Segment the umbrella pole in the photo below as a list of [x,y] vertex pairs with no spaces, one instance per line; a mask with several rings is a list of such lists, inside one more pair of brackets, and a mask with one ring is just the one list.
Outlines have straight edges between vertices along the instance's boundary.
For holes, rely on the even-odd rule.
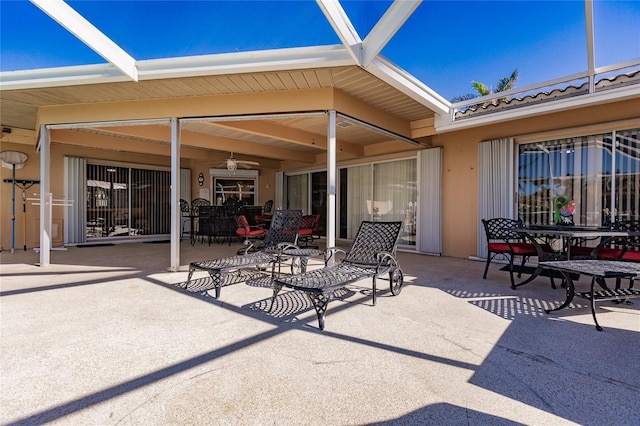
[[12,197],[11,220],[12,229],[11,242],[11,253],[13,254],[15,250],[15,198],[16,176],[16,169],[23,167],[28,158],[27,154],[16,151],[0,151],[0,157],[3,167],[10,168],[12,169],[12,180],[5,179],[4,182],[11,183],[12,185]]

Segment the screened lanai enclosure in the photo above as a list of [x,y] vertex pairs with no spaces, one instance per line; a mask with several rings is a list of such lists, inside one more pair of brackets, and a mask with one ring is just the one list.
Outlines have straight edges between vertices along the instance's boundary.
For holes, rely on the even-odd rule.
[[589,226],[606,226],[617,220],[640,219],[640,128],[619,130],[598,134],[592,134],[518,145],[517,183],[518,203],[518,216],[527,224],[571,224]]

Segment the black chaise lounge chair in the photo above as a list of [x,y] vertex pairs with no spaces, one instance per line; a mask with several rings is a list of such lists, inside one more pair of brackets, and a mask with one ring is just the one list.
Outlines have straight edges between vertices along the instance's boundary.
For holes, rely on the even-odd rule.
[[[399,233],[402,227],[402,222],[377,222],[363,221],[348,253],[336,247],[328,248],[325,252],[325,267],[295,275],[274,275],[274,290],[271,309],[279,292],[284,287],[305,292],[311,301],[316,311],[320,329],[324,329],[324,322],[326,309],[334,291],[347,285],[365,278],[372,278],[373,294],[373,305],[376,305],[376,278],[388,274],[392,295],[399,295],[403,282],[403,274],[395,255]],[[342,252],[346,255],[341,261],[335,261],[336,252]],[[282,253],[286,256],[286,250]]]
[[[190,291],[203,293],[214,288],[216,298],[220,297],[221,286],[245,281],[263,275],[266,268],[271,264],[273,273],[273,261],[284,260],[278,254],[287,247],[295,247],[297,240],[302,214],[302,210],[276,210],[273,216],[269,231],[260,250],[251,253],[250,246],[245,250],[246,254],[217,259],[200,261],[190,263],[189,274],[184,287]],[[197,270],[203,270],[209,273],[211,280],[202,279],[192,280],[193,273]]]

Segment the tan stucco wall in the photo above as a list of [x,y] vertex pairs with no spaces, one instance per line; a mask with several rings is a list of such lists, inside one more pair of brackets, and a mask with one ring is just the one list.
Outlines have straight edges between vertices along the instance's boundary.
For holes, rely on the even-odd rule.
[[[16,186],[15,191],[15,248],[22,250],[24,245],[24,224],[27,224],[27,244],[30,250],[34,245],[32,228],[39,226],[39,206],[34,206],[31,201],[27,201],[26,208],[26,221],[23,212],[22,190]],[[0,246],[3,251],[11,249],[11,234],[12,224],[11,220],[12,194],[12,185],[3,181],[12,178],[12,169],[1,167],[0,198]],[[40,156],[31,145],[6,142],[2,141],[0,145],[0,151],[16,151],[26,153],[28,158],[22,169],[16,170],[16,180],[40,180]],[[26,197],[33,198],[35,193],[40,193],[40,185],[35,185],[25,191]]]
[[477,234],[480,224],[477,211],[477,193],[478,177],[477,166],[478,146],[479,142],[501,138],[540,134],[540,138],[554,138],[554,133],[562,135],[573,134],[581,130],[618,128],[619,123],[624,122],[636,126],[635,122],[640,120],[640,100],[636,99],[623,102],[613,103],[523,119],[511,122],[501,123],[469,130],[463,130],[432,136],[432,145],[443,147],[443,255],[464,258],[477,255]]

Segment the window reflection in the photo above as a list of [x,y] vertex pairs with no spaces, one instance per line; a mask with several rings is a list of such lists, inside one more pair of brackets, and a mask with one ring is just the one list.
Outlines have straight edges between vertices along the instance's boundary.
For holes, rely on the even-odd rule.
[[159,234],[168,234],[170,230],[170,176],[169,172],[106,165],[88,164],[86,185],[87,195],[86,217],[87,221],[86,234],[87,239]]
[[[640,169],[640,147],[638,139],[638,129],[615,132],[524,144],[518,146],[518,172],[517,184],[519,217],[527,224],[570,224],[590,226],[608,225],[616,217],[620,219],[638,219],[640,199],[640,186],[638,180]],[[611,143],[615,138],[616,144]]]

